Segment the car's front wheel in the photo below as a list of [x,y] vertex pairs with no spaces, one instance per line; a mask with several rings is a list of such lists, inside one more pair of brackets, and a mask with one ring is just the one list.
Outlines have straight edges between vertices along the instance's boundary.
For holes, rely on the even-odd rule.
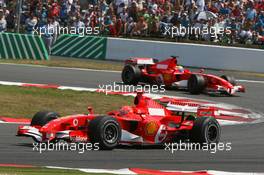
[[125,83],[123,84],[133,85],[137,85],[140,79],[140,75],[141,75],[140,69],[136,66],[130,65],[126,65],[123,69],[122,73],[122,77],[121,77],[123,82]]
[[115,148],[119,144],[121,137],[121,128],[118,122],[115,118],[108,116],[98,116],[89,123],[89,129],[88,133],[90,138],[91,143],[95,144],[98,143],[99,145],[99,149],[104,150],[111,150]]
[[58,118],[60,116],[59,114],[55,112],[45,111],[40,111],[36,113],[33,117],[31,121],[31,124],[29,125],[34,126],[43,126],[47,124],[49,122],[53,120]]
[[206,82],[203,76],[201,75],[196,74],[192,74],[190,78],[188,80],[188,84],[187,84],[189,92],[192,94],[198,94],[202,93],[206,86]]

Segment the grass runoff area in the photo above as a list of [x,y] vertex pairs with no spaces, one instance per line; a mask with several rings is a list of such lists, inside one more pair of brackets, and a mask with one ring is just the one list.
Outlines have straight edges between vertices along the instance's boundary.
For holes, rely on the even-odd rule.
[[101,173],[87,173],[76,170],[65,170],[61,169],[45,168],[23,168],[5,167],[0,167],[0,175],[104,175]]
[[83,114],[87,113],[87,107],[89,106],[93,107],[95,114],[105,114],[110,111],[119,109],[121,106],[133,104],[133,97],[126,97],[119,95],[106,95],[103,93],[90,92],[80,91],[66,90],[48,89],[44,89],[32,87],[5,86],[1,85],[0,84],[0,105],[1,103],[0,114],[1,116],[19,118],[19,117],[28,118],[32,118],[35,113],[42,110],[54,111],[59,113],[62,116],[76,114]]
[[0,59],[0,63],[6,63],[23,64],[40,65],[54,67],[60,67],[79,68],[91,69],[106,70],[114,70],[121,71],[123,67],[123,63],[122,62],[112,61],[97,60],[87,59],[67,58],[56,57],[50,56],[50,60],[49,61],[43,60],[29,60],[25,59],[21,60],[13,59]]
[[[23,59],[25,60],[7,59],[0,59],[0,64],[10,64],[8,63],[15,64],[21,64],[36,65],[54,67],[78,68],[88,69],[105,70],[118,71],[122,71],[122,70],[124,66],[124,62],[118,61],[101,60],[85,59],[69,58],[54,56],[50,56],[50,60],[49,61],[43,60],[31,60]],[[263,78],[264,78],[264,74],[262,73],[248,72],[239,71],[225,70],[226,73],[229,74],[236,76],[256,77]],[[194,68],[194,72],[198,70],[198,68]],[[214,70],[216,69],[207,69],[210,70]]]

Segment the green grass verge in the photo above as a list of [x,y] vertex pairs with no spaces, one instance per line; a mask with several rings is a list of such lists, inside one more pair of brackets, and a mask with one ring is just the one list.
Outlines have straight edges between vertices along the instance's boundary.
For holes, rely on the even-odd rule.
[[106,95],[103,93],[90,92],[80,91],[64,90],[50,89],[44,89],[32,87],[28,87],[6,86],[0,85],[0,105],[1,103],[0,112],[0,116],[13,117],[22,117],[31,118],[37,112],[41,110],[46,110],[58,112],[62,116],[74,114],[79,114],[87,113],[87,106],[92,106],[96,114],[104,114],[109,111],[117,109],[124,105],[131,105],[133,101],[133,97],[126,97],[119,95]]
[[0,63],[7,63],[22,64],[41,65],[53,67],[68,67],[73,68],[71,67],[78,68],[92,69],[103,70],[114,70],[121,71],[123,67],[123,63],[121,62],[96,60],[88,59],[72,59],[53,57],[51,55],[51,59],[49,61],[45,60],[28,60],[4,59],[0,59]]
[[101,173],[87,173],[76,170],[65,170],[61,169],[43,168],[24,168],[6,167],[0,167],[0,175],[104,175]]

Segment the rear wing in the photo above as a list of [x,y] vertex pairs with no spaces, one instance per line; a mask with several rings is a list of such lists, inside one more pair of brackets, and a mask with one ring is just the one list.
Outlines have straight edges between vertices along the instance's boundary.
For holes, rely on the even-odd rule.
[[196,113],[198,109],[198,106],[194,106],[186,105],[182,104],[184,105],[178,104],[179,105],[173,104],[170,102],[167,104],[167,109],[174,112],[185,112]]
[[166,107],[169,110],[173,112],[181,112],[196,113],[198,117],[199,116],[214,116],[218,115],[218,108],[214,107],[211,103],[210,105],[205,102],[192,100],[184,99],[177,99],[168,98],[167,100],[165,99],[166,100],[161,99],[161,101],[166,102],[167,102]]
[[137,58],[131,58],[125,61],[125,64],[140,65],[151,65],[155,64],[155,62],[153,58],[139,58],[135,57]]

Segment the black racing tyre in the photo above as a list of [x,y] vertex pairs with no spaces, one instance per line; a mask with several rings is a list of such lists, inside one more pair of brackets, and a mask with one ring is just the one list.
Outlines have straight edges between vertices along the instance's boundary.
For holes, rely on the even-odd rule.
[[95,144],[98,143],[99,143],[99,149],[102,150],[111,150],[118,146],[121,138],[121,128],[118,122],[115,118],[108,116],[98,116],[89,123],[89,135],[91,143]]
[[131,65],[127,65],[123,68],[122,75],[122,80],[125,84],[132,85],[137,85],[140,79],[141,72],[139,68],[136,66]]
[[190,141],[193,143],[205,144],[204,143],[211,145],[209,144],[216,144],[219,142],[221,134],[221,130],[220,126],[218,122],[215,118],[211,117],[197,117],[194,122],[194,125],[190,133]]
[[188,89],[191,94],[198,94],[202,93],[204,89],[206,86],[206,82],[203,76],[201,75],[196,74],[192,74],[190,78],[188,80],[188,86],[187,84]]
[[45,111],[40,111],[36,113],[33,117],[31,121],[31,124],[29,125],[34,126],[43,126],[45,125],[52,120],[56,119],[60,116],[59,114],[55,112]]
[[233,76],[223,75],[222,74],[221,78],[224,79],[230,83],[234,86],[236,85],[236,80]]

